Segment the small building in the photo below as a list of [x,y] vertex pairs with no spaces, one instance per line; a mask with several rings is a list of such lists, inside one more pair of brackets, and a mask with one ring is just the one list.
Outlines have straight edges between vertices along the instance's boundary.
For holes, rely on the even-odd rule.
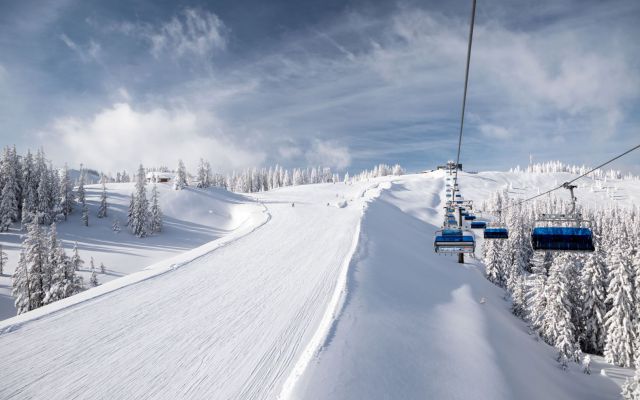
[[[455,168],[456,163],[452,161],[450,161],[445,165],[441,165],[437,166],[437,170],[454,170]],[[462,171],[462,164],[460,163],[457,164],[457,169],[461,171]]]
[[146,176],[147,182],[152,183],[167,183],[171,182],[174,178],[176,174],[169,172],[157,172],[151,171],[146,174]]

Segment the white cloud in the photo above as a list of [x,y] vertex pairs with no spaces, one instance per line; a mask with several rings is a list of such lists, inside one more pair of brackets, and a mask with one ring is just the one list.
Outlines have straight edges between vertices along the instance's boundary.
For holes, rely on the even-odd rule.
[[64,33],[59,35],[59,37],[65,44],[68,48],[75,52],[78,56],[83,62],[96,61],[99,59],[100,54],[101,50],[101,46],[96,41],[90,40],[88,46],[82,46],[78,44],[70,38]]
[[328,141],[314,140],[311,148],[304,154],[309,165],[316,165],[334,167],[340,170],[348,167],[351,163],[351,156],[348,148],[333,141]]
[[66,161],[77,164],[82,163],[88,166],[112,172],[124,168],[132,169],[142,162],[145,166],[158,166],[163,165],[174,167],[181,158],[193,169],[201,156],[208,159],[216,170],[226,170],[261,164],[264,158],[262,152],[253,152],[242,148],[225,138],[218,123],[211,116],[205,116],[186,110],[170,110],[158,108],[145,112],[135,111],[128,103],[118,103],[109,108],[102,110],[89,120],[81,120],[74,118],[63,118],[56,120],[49,132],[43,135],[47,147],[56,161]]
[[507,139],[512,137],[512,133],[506,128],[502,126],[495,125],[489,124],[480,124],[479,128],[481,132],[485,137],[493,139]]
[[165,23],[158,29],[147,34],[152,45],[151,52],[157,58],[166,53],[178,56],[190,55],[209,56],[218,50],[226,48],[226,39],[225,35],[227,30],[222,20],[214,13],[187,8],[178,16],[173,17],[170,21]]

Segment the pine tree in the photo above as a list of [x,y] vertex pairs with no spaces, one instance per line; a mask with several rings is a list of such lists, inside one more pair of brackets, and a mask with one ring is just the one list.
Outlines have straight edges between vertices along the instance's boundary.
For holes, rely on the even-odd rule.
[[73,253],[71,259],[70,263],[73,270],[73,271],[77,271],[81,270],[84,264],[84,262],[80,256],[78,250],[78,245],[75,241],[74,246],[72,252]]
[[105,182],[103,180],[102,186],[102,190],[101,194],[100,203],[97,215],[98,218],[103,218],[107,217],[107,195]]
[[7,231],[11,225],[11,223],[17,220],[19,207],[18,206],[17,190],[18,190],[17,176],[12,154],[9,148],[7,147],[3,156],[2,163],[0,170],[0,175],[4,182],[1,188],[0,213],[0,231]]
[[184,189],[188,185],[187,180],[187,174],[185,166],[182,160],[178,160],[178,167],[176,181],[174,187],[178,190]]
[[99,284],[95,268],[93,261],[93,258],[91,258],[91,272],[90,279],[89,281],[91,286],[94,287],[98,286]]
[[50,230],[48,254],[48,261],[51,272],[51,276],[47,291],[43,303],[48,304],[57,301],[66,297],[67,287],[69,284],[67,277],[67,270],[69,267],[69,261],[61,244],[57,241],[55,229],[55,223]]
[[150,218],[150,233],[158,233],[162,231],[162,213],[160,208],[157,187],[155,183],[152,189],[151,206],[149,214]]
[[50,203],[49,186],[49,182],[50,176],[47,172],[46,165],[43,165],[40,174],[38,186],[37,191],[37,203],[36,212],[38,223],[43,224],[47,224],[51,223],[52,219],[51,214],[52,206]]
[[201,157],[197,172],[197,178],[198,182],[197,187],[200,188],[206,188],[210,187],[211,183],[210,181],[211,171],[209,163],[202,158]]
[[133,191],[131,194],[130,201],[128,209],[127,220],[126,226],[131,226],[131,224],[133,220],[134,211],[135,207],[135,199]]
[[146,197],[146,179],[143,166],[140,165],[137,176],[135,188],[135,193],[133,210],[129,226],[134,234],[139,237],[143,237],[147,235],[148,217],[148,201]]
[[6,265],[8,258],[7,254],[4,250],[4,248],[2,244],[0,244],[0,275],[3,275],[4,273],[4,268]]
[[29,270],[24,249],[20,251],[18,264],[14,272],[12,284],[12,294],[15,298],[15,305],[18,315],[28,311],[32,310],[32,298],[30,290],[31,286]]
[[61,175],[60,184],[60,208],[65,220],[67,219],[68,215],[73,212],[74,204],[74,199],[73,186],[71,182],[67,165],[65,163],[63,171]]
[[544,324],[544,319],[547,302],[547,298],[546,285],[548,273],[553,261],[553,255],[549,252],[538,252],[534,254],[533,262],[533,280],[530,292],[528,311],[528,318],[531,323],[533,328],[542,334],[542,328]]
[[85,185],[85,172],[82,166],[81,166],[79,179],[78,184],[77,197],[78,203],[83,206],[86,202],[85,195],[84,183]]
[[101,262],[100,265],[100,272],[101,274],[105,274],[106,272],[106,268],[103,262]]
[[86,203],[85,202],[82,206],[82,213],[81,218],[82,224],[86,227],[90,226],[89,225],[89,214],[88,207]]
[[604,324],[606,312],[606,288],[607,284],[606,271],[602,254],[599,250],[591,254],[587,260],[581,272],[580,282],[581,286],[582,310],[582,319],[584,326],[584,335],[583,344],[585,351],[597,354],[602,354],[605,342],[605,337]]
[[113,222],[112,226],[112,230],[117,233],[119,233],[121,230],[120,224],[118,219],[114,219]]
[[486,255],[484,262],[486,269],[486,276],[488,280],[499,286],[504,287],[503,258],[502,244],[501,241],[495,240],[490,240],[485,242],[485,246],[487,246]]
[[571,301],[570,283],[568,279],[569,260],[566,254],[561,254],[555,258],[551,267],[546,289],[547,293],[547,303],[544,322],[542,331],[545,339],[557,349],[558,353],[558,360],[561,364],[562,368],[566,369],[569,360],[574,359],[579,348],[576,344],[575,327],[572,321],[572,310],[574,306]]
[[83,277],[76,273],[82,266],[83,262],[79,256],[76,243],[74,247],[72,259],[68,259],[64,253],[64,250],[60,246],[59,251],[64,255],[65,261],[64,265],[66,266],[65,271],[66,285],[64,295],[65,298],[76,294],[80,292],[84,289]]
[[[27,289],[27,293],[22,293],[24,288],[17,289],[21,292],[13,295],[17,297],[26,295],[28,300],[21,300],[20,308],[24,311],[32,310],[42,306],[45,294],[43,281],[47,262],[46,263],[47,254],[46,247],[41,228],[35,220],[28,225],[27,236],[22,245],[22,251],[25,259],[21,260],[24,264]],[[23,282],[21,275],[17,280],[14,277],[14,292],[16,289],[16,285],[20,286]],[[28,305],[23,304],[26,301]],[[19,307],[17,303],[15,307]]]
[[610,269],[607,301],[611,307],[605,316],[605,324],[606,336],[604,354],[607,362],[626,367],[631,367],[633,360],[634,314],[635,308],[632,280],[633,272],[629,257],[618,248],[614,252]]

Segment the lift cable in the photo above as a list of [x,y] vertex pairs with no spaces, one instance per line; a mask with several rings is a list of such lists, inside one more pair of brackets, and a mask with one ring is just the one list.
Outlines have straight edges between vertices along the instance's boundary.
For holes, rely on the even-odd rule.
[[472,9],[468,42],[465,77],[464,90],[462,106],[461,118],[457,151],[456,163],[454,167],[455,171],[453,193],[453,198],[454,200],[456,191],[458,174],[458,166],[460,161],[460,157],[464,122],[464,117],[465,113],[467,92],[469,73],[471,52],[476,8],[476,0],[472,0]]
[[610,163],[640,148],[640,143],[632,148],[605,162],[583,174],[571,180],[551,189],[539,194],[523,200],[511,205],[491,212],[494,213],[499,213],[510,208],[517,206],[545,195],[560,189],[562,189],[574,182],[605,166]]

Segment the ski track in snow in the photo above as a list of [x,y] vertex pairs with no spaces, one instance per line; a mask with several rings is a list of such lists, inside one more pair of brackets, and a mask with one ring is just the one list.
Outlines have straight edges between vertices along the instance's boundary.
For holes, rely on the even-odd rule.
[[[104,286],[83,293],[87,298],[54,305],[3,322],[4,332],[0,337],[0,367],[5,371],[0,388],[0,398],[97,399],[204,399],[264,399],[277,397],[287,380],[293,385],[292,371],[304,369],[304,354],[314,353],[313,342],[322,339],[322,325],[329,325],[340,297],[339,276],[346,270],[364,205],[376,184],[362,183],[343,190],[354,197],[347,208],[329,207],[339,187],[329,184],[319,186],[312,203],[302,187],[262,194],[259,199],[268,209],[272,219],[252,232],[213,250],[194,250],[190,259],[142,272],[156,274],[136,281],[135,274],[125,277],[137,282],[116,288]],[[98,298],[90,295],[100,291]]]
[[[598,373],[603,364],[596,362],[591,376],[583,375],[576,366],[562,373],[553,361],[553,349],[529,336],[525,325],[510,314],[502,290],[487,282],[477,261],[460,267],[453,258],[433,254],[433,232],[441,224],[444,193],[444,174],[437,172],[425,175],[385,178],[350,185],[328,184],[291,187],[253,195],[260,206],[232,234],[133,274],[113,281],[73,297],[0,323],[0,399],[290,399],[397,399],[401,398],[484,399],[561,399],[618,398],[618,386]],[[462,176],[461,189],[467,198],[482,199],[515,180],[520,195],[537,189],[549,176],[486,173]],[[629,185],[624,188],[629,205],[640,195]],[[583,198],[593,202],[606,194],[596,192]]]

